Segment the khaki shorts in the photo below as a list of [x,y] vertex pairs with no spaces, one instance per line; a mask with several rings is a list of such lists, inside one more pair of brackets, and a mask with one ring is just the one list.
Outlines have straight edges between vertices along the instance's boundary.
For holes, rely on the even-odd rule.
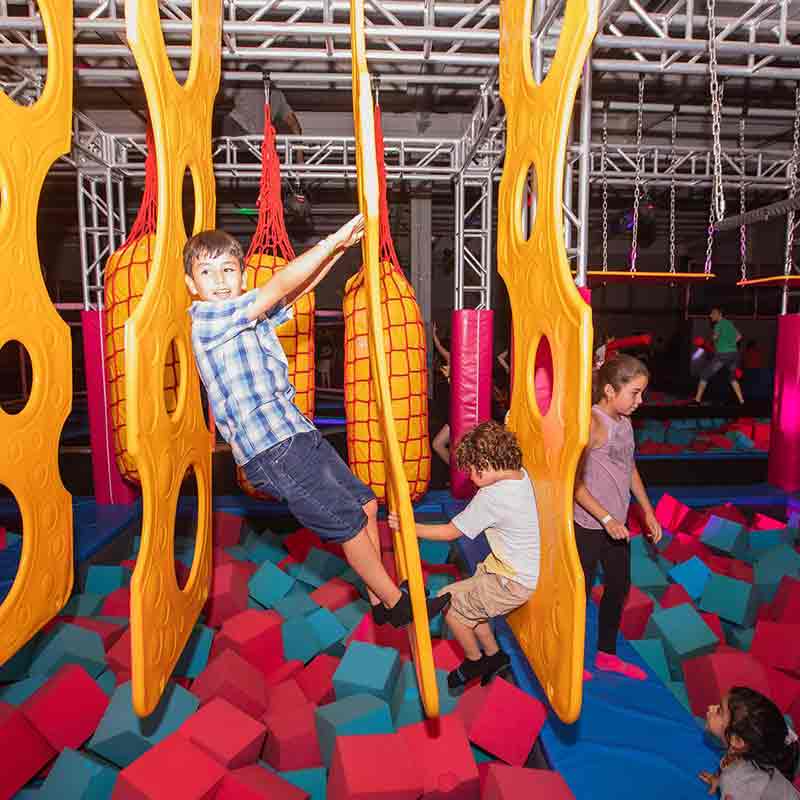
[[504,616],[525,603],[532,596],[533,590],[505,576],[488,572],[481,562],[471,578],[449,584],[441,590],[452,594],[452,600],[447,614],[453,613],[457,620],[471,629],[495,617]]

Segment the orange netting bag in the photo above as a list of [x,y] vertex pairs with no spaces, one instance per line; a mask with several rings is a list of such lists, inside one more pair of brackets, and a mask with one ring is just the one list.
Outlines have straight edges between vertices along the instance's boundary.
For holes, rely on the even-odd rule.
[[[112,422],[115,454],[119,470],[125,479],[138,483],[139,478],[134,461],[127,449],[127,425],[126,418],[124,327],[137,306],[144,292],[151,269],[155,240],[157,209],[157,169],[152,130],[148,126],[146,140],[145,187],[139,211],[126,241],[107,260],[104,276],[104,298],[105,312],[104,323],[105,365],[108,388],[108,399]],[[166,409],[171,413],[176,408],[179,379],[179,360],[173,344],[168,354],[165,366],[164,386]]]
[[[285,226],[281,194],[280,166],[275,143],[275,130],[271,123],[270,109],[268,103],[264,109],[265,121],[261,152],[262,164],[258,202],[258,223],[245,259],[246,287],[250,289],[262,286],[289,261],[295,257]],[[294,401],[301,412],[311,419],[315,409],[315,369],[314,346],[315,322],[315,301],[313,292],[309,292],[294,304],[294,318],[275,329],[288,360],[290,381],[296,390]],[[239,486],[251,496],[264,497],[246,479],[242,470],[237,468]]]
[[[379,108],[375,107],[375,127],[380,189],[381,297],[383,325],[394,416],[412,501],[419,499],[426,492],[430,478],[431,454],[428,427],[427,363],[425,330],[413,288],[403,273],[396,254],[389,224],[383,139]],[[366,305],[365,271],[364,267],[346,283],[343,307],[345,327],[344,389],[349,464],[353,472],[373,489],[379,501],[386,501],[386,470],[384,462],[381,423],[370,373],[368,327]]]

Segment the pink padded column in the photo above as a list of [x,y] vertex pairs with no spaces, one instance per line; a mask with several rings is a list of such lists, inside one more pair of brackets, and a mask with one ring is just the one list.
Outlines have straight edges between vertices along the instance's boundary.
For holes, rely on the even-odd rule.
[[800,314],[778,316],[778,329],[772,417],[768,469],[768,479],[770,483],[787,492],[800,491]]
[[463,434],[479,423],[491,419],[492,397],[493,332],[493,312],[489,310],[453,310],[451,320],[450,407],[451,491],[456,498],[469,498],[475,490],[467,474],[456,469],[454,461],[455,448]]

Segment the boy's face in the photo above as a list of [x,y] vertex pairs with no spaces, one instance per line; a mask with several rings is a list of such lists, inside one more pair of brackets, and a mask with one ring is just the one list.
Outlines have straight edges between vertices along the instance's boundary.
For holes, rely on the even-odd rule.
[[202,257],[195,260],[192,269],[192,275],[185,276],[188,289],[193,296],[207,302],[219,302],[239,297],[245,289],[245,275],[237,258],[232,255],[221,255],[215,258]]

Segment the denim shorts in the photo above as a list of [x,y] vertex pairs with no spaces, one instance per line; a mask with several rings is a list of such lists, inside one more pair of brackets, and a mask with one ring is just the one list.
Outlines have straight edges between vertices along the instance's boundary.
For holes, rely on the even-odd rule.
[[373,491],[354,475],[329,442],[316,430],[297,434],[258,454],[243,466],[245,475],[254,488],[286,501],[291,512],[303,526],[307,527],[326,540],[338,543],[346,542],[356,536],[366,525],[367,518],[362,506],[375,498]]
[[729,380],[734,380],[736,376],[736,371],[738,364],[738,352],[728,352],[726,353],[715,353],[710,362],[702,371],[700,377],[702,380],[707,382],[718,372],[724,369],[727,370]]

